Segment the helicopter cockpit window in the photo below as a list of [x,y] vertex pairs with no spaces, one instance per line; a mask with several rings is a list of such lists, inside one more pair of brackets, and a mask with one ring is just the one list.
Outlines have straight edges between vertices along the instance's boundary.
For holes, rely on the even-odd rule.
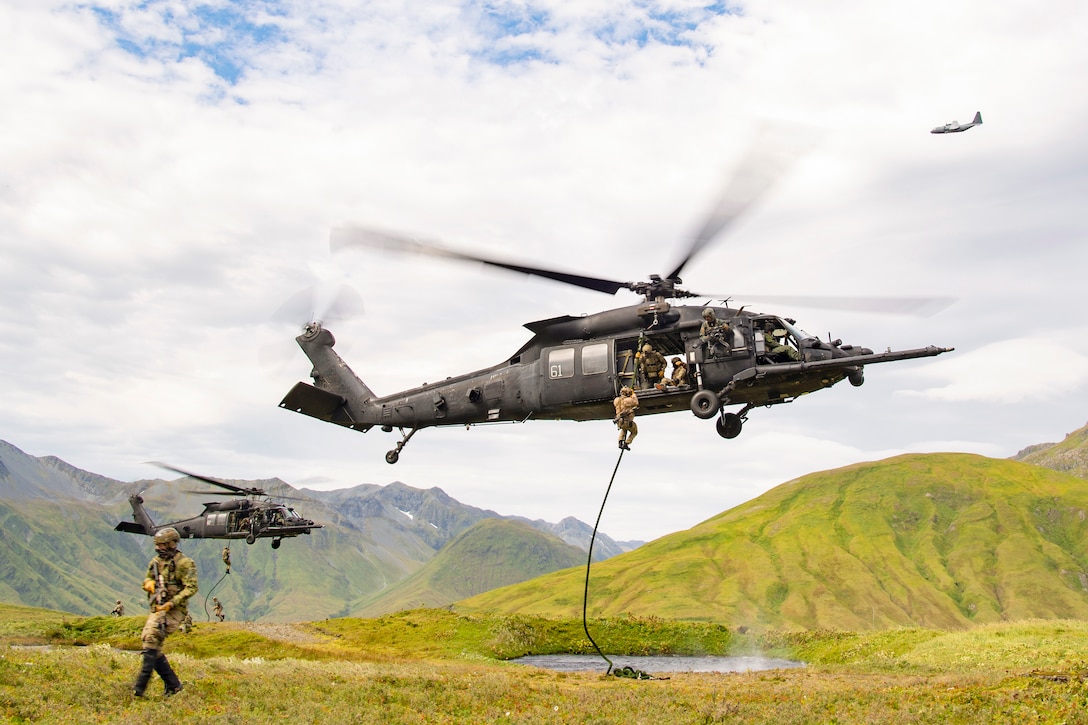
[[573,348],[561,348],[550,351],[548,358],[549,379],[557,379],[573,377],[574,371],[574,358],[575,352]]
[[582,348],[582,374],[587,375],[604,373],[608,371],[608,343],[595,344],[587,345]]

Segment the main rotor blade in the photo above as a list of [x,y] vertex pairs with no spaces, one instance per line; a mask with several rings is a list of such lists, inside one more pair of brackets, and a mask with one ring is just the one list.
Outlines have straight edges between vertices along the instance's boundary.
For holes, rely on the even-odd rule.
[[246,495],[242,492],[206,490],[182,489],[182,493],[197,495],[228,496],[239,496]]
[[341,284],[330,290],[322,290],[316,285],[300,290],[285,301],[272,315],[273,320],[290,323],[295,326],[300,326],[310,321],[332,322],[353,319],[362,315],[364,308],[363,298],[352,286]]
[[667,278],[672,279],[678,278],[685,265],[728,227],[732,225],[777,183],[793,165],[796,160],[814,146],[816,138],[812,129],[797,125],[769,122],[762,125],[740,164],[733,172],[701,227],[695,235],[687,252]]
[[164,463],[151,461],[150,464],[182,475],[206,482],[243,495],[247,495],[255,491],[255,489],[246,489],[212,478],[186,471]]
[[529,275],[541,277],[608,294],[614,294],[621,289],[631,289],[632,283],[616,281],[515,264],[451,250],[431,242],[423,242],[410,237],[358,226],[347,226],[333,229],[330,235],[330,247],[333,252],[354,248],[382,249],[407,254],[411,253],[479,263]]
[[699,293],[693,296],[715,299],[728,299],[740,302],[757,302],[791,305],[811,308],[841,310],[868,313],[910,315],[920,317],[929,317],[938,313],[958,300],[952,297],[844,296],[832,296],[746,295],[742,294],[726,295],[707,295]]

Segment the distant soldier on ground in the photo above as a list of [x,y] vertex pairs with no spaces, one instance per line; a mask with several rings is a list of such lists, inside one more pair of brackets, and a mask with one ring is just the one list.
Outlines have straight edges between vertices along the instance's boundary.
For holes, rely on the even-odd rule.
[[124,615],[125,608],[121,600],[117,600],[116,605],[111,612],[112,615],[120,617]]
[[615,416],[614,421],[619,429],[619,448],[623,450],[630,450],[630,443],[634,440],[638,433],[637,425],[634,420],[634,411],[638,408],[639,402],[633,390],[625,385],[621,390],[619,396],[614,399]]
[[198,590],[198,581],[195,563],[176,548],[180,537],[176,529],[168,527],[157,531],[153,538],[157,555],[149,563],[142,587],[148,594],[151,611],[141,634],[143,646],[141,667],[132,692],[137,697],[143,697],[152,674],[156,671],[163,680],[167,697],[182,691],[182,683],[173,670],[162,650],[165,639],[179,628],[187,616],[187,602]]
[[225,621],[224,609],[222,604],[217,597],[213,597],[214,607],[213,612],[217,619],[221,622]]
[[231,565],[230,550],[229,546],[224,546],[221,555],[222,560],[226,567],[226,573],[229,574]]
[[664,357],[661,353],[654,350],[651,344],[647,343],[642,347],[639,363],[640,370],[645,388],[656,387],[660,389],[667,363]]
[[180,627],[180,632],[181,630],[183,634],[187,634],[191,632],[193,625],[193,621],[191,615],[187,613],[183,622]]

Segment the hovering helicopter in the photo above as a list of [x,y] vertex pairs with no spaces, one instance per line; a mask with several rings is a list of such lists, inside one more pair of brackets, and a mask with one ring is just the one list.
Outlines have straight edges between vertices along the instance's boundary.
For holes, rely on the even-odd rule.
[[265,490],[257,487],[245,488],[156,462],[158,467],[220,487],[223,491],[193,491],[189,493],[207,493],[211,495],[244,497],[237,500],[204,503],[204,511],[197,517],[156,525],[143,505],[144,499],[137,493],[128,498],[132,508],[134,521],[122,521],[115,526],[116,531],[152,536],[161,528],[174,527],[182,538],[241,539],[252,545],[259,538],[272,538],[271,548],[279,549],[282,539],[310,533],[312,529],[324,527],[301,517],[293,508],[270,500]]
[[[561,316],[525,324],[534,336],[498,365],[389,395],[377,396],[334,351],[335,337],[319,322],[310,322],[295,340],[313,364],[312,383],[298,382],[281,401],[280,407],[364,433],[377,426],[386,433],[398,428],[401,438],[384,457],[392,465],[415,433],[427,427],[541,420],[610,420],[614,415],[613,398],[627,385],[637,392],[640,416],[689,410],[702,420],[716,418],[716,432],[726,440],[738,436],[752,409],[783,404],[846,379],[854,386],[863,385],[865,365],[940,355],[954,348],[934,347],[881,352],[835,340],[824,341],[800,329],[792,318],[731,307],[728,296],[702,294],[682,289],[680,274],[689,261],[768,189],[789,164],[757,151],[745,160],[679,263],[666,275],[650,275],[647,282],[622,282],[490,259],[387,232],[358,227],[334,228],[330,241],[333,252],[354,248],[382,249],[469,261],[611,294],[627,289],[643,296],[642,302],[585,316]],[[950,302],[949,298],[779,298],[801,304],[854,308],[860,304],[885,312],[931,311]],[[690,370],[687,385],[650,385],[640,375],[638,360],[646,343],[667,358],[680,357]],[[727,326],[714,337],[700,334],[706,309]],[[722,299],[723,306],[673,304],[673,300],[690,298]]]

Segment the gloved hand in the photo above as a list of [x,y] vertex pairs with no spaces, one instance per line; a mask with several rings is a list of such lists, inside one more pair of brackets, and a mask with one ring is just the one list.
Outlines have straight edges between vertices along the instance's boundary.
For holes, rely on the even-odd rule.
[[172,609],[174,605],[172,601],[168,601],[161,605],[154,606],[152,611],[157,612],[164,613],[168,612]]
[[155,582],[150,579],[146,579],[143,583],[142,587],[146,592],[150,593],[154,593],[156,586]]

